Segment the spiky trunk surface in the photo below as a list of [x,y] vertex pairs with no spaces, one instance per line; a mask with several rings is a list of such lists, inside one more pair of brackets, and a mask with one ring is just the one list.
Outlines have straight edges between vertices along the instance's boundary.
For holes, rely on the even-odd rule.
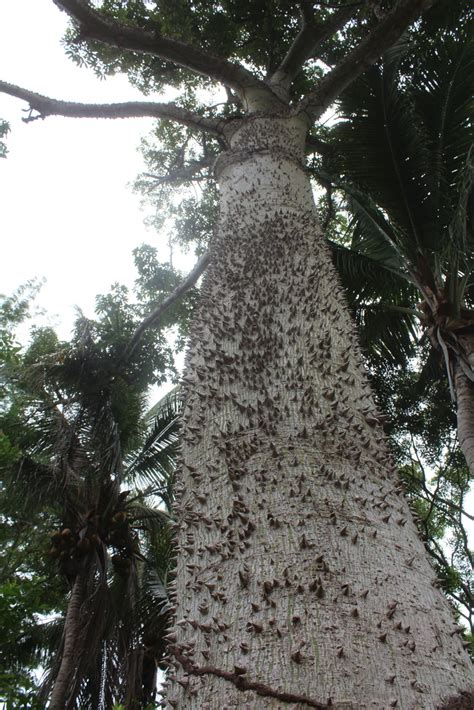
[[194,328],[187,366],[178,540],[176,623],[169,640],[174,667],[167,694],[167,707],[204,710],[312,707],[434,709],[445,699],[473,686],[470,664],[457,634],[449,605],[435,585],[435,579],[392,468],[353,330],[318,224],[309,182],[301,163],[305,126],[296,120],[254,118],[240,124],[232,138],[232,149],[219,160],[218,175],[222,198],[220,224],[212,246],[212,260]]
[[84,600],[85,582],[82,574],[78,574],[75,579],[67,609],[64,628],[63,646],[59,670],[55,680],[49,706],[49,710],[65,710],[70,707],[68,702],[71,689],[74,683],[77,657],[77,653],[80,634],[80,623],[81,607]]

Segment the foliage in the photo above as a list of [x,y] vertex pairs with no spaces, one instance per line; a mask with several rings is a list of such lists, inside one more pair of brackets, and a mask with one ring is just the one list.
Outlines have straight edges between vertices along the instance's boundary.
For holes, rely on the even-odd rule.
[[[363,325],[365,343],[371,355],[387,357],[393,362],[402,362],[414,352],[410,345],[415,339],[418,325],[438,324],[440,316],[463,317],[462,310],[471,307],[473,297],[472,288],[472,186],[474,163],[470,146],[474,143],[471,94],[468,78],[474,65],[474,43],[468,39],[469,25],[466,20],[444,34],[440,42],[434,25],[428,39],[421,38],[406,40],[390,51],[380,65],[373,67],[344,93],[340,101],[341,119],[330,132],[333,151],[323,163],[322,170],[344,194],[350,215],[350,243],[337,248],[336,260],[350,293],[358,322]],[[427,307],[418,307],[421,297]]]
[[[162,382],[172,363],[169,347],[162,337],[146,333],[130,356],[127,352],[127,342],[151,306],[129,302],[127,290],[116,285],[108,295],[97,298],[97,321],[79,314],[71,342],[61,342],[50,328],[33,329],[30,345],[24,348],[15,340],[12,328],[28,314],[28,299],[22,292],[2,303],[2,383],[4,399],[1,415],[3,540],[2,603],[0,610],[5,631],[2,645],[3,691],[6,703],[28,703],[35,684],[34,670],[40,665],[48,669],[42,703],[61,667],[63,615],[68,591],[79,574],[87,579],[83,608],[81,639],[77,644],[75,683],[69,686],[78,707],[93,706],[102,691],[110,698],[126,699],[128,708],[146,701],[154,692],[155,664],[163,654],[163,633],[167,612],[167,580],[171,568],[168,507],[172,501],[171,489],[177,419],[178,398],[166,399],[144,417],[146,398],[150,385]],[[152,250],[143,261],[137,291],[154,290],[146,279],[153,273],[154,255]],[[172,288],[172,276],[168,269],[156,270],[155,287]],[[38,614],[46,615],[46,621],[40,624]]]
[[5,143],[2,139],[6,137],[10,131],[10,127],[8,123],[4,120],[0,118],[0,158],[6,157],[8,150]]
[[[472,574],[473,556],[468,537],[468,531],[473,518],[467,500],[470,489],[471,477],[456,440],[456,418],[445,380],[437,379],[426,389],[421,381],[416,359],[403,368],[390,367],[372,368],[372,378],[382,410],[387,414],[386,431],[390,438],[391,446],[426,548],[437,571],[442,588],[452,602],[457,614],[472,633],[474,624],[473,611]],[[423,359],[422,349],[418,349],[418,358]]]
[[[413,505],[420,518],[420,529],[445,590],[472,631],[472,558],[467,535],[469,517],[465,502],[471,480],[456,442],[456,415],[449,391],[442,351],[436,345],[436,328],[444,338],[447,330],[469,322],[473,296],[472,178],[473,174],[472,147],[474,140],[471,92],[468,79],[474,64],[474,45],[470,39],[470,14],[466,8],[440,3],[436,11],[423,17],[423,31],[405,38],[340,97],[340,120],[327,131],[326,138],[331,147],[322,160],[314,161],[313,170],[332,189],[331,244],[335,261],[347,293],[382,408],[389,415],[387,429]],[[343,231],[335,220],[349,220]]]
[[[39,614],[50,614],[54,609],[53,599],[49,594],[52,590],[47,578],[36,576],[32,579],[20,579],[18,575],[0,585],[0,617],[2,621],[2,640],[0,648],[1,658],[0,685],[0,699],[10,708],[28,708],[41,707],[36,697],[36,685],[33,671],[47,655],[47,640],[43,625],[38,618]],[[17,557],[21,562],[22,551],[18,549]]]
[[[138,0],[104,0],[95,4],[97,8],[114,18],[138,27],[160,33],[175,39],[202,47],[219,57],[240,61],[251,66],[257,74],[264,77],[277,67],[284,56],[298,26],[298,15],[292,0],[225,0],[221,2],[214,0],[199,0],[192,2],[188,0],[158,0],[152,4]],[[209,86],[209,80],[174,64],[157,57],[136,52],[125,52],[112,47],[102,47],[99,42],[90,41],[86,44],[78,44],[75,40],[77,33],[73,27],[68,34],[65,43],[67,53],[75,62],[89,66],[101,77],[118,72],[126,72],[130,81],[144,93],[159,92],[165,87],[184,88],[189,93]],[[294,94],[300,96],[320,71],[315,62],[309,62],[300,73],[294,88]],[[322,5],[319,10],[322,21],[330,15],[332,7]],[[366,23],[370,17],[370,10],[360,21]],[[350,0],[341,0],[339,5],[350,4]],[[348,34],[345,38],[346,46],[352,40]],[[326,43],[330,47],[333,41],[330,37]],[[261,31],[255,32],[257,26]]]
[[153,212],[146,222],[159,231],[165,226],[171,231],[173,241],[178,242],[181,248],[188,249],[191,245],[197,253],[201,254],[208,244],[217,212],[217,194],[216,185],[212,175],[212,167],[219,151],[219,147],[216,140],[192,130],[177,126],[171,122],[161,121],[150,138],[142,140],[141,149],[147,170],[139,176],[135,182],[135,190],[144,195],[143,199],[146,206],[151,205]]

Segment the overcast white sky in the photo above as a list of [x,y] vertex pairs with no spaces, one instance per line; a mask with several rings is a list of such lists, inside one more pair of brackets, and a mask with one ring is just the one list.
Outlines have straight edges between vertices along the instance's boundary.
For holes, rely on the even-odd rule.
[[[12,129],[7,141],[9,152],[7,159],[0,161],[0,237],[2,246],[0,268],[0,292],[9,293],[26,280],[36,276],[47,278],[39,300],[51,315],[52,324],[58,326],[62,336],[66,337],[73,321],[75,304],[92,314],[94,298],[98,293],[105,293],[113,281],[131,283],[134,275],[132,249],[145,241],[159,247],[160,258],[166,261],[168,250],[164,240],[152,230],[145,230],[139,197],[126,185],[142,170],[142,159],[137,150],[140,138],[152,129],[153,119],[131,119],[113,120],[50,118],[26,124],[21,121],[26,103],[0,94],[0,117],[9,121]],[[68,21],[52,0],[0,0],[0,78],[53,97],[88,102],[110,102],[144,98],[121,75],[101,82],[91,71],[76,67],[65,55],[60,42]]]

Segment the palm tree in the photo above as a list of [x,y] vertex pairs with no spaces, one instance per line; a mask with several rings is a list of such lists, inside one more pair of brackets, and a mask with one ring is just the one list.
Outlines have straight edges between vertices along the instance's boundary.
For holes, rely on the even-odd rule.
[[431,348],[424,366],[422,381],[426,386],[433,374],[440,376],[439,362],[443,359],[452,397],[457,403],[458,438],[470,470],[474,473],[474,308],[472,209],[474,166],[474,125],[472,111],[470,78],[474,65],[474,45],[469,35],[469,21],[464,19],[441,34],[428,21],[420,28],[416,53],[411,54],[409,42],[403,42],[386,54],[383,64],[375,66],[345,92],[340,103],[342,120],[332,130],[334,153],[326,160],[324,176],[344,193],[350,214],[350,238],[334,246],[335,260],[346,286],[362,332],[363,344],[376,358],[402,364],[414,353],[421,327],[429,337]]
[[[179,397],[176,392],[164,398],[143,418],[143,383],[127,376],[135,364],[103,347],[96,325],[81,316],[77,323],[76,337],[70,345],[58,344],[52,333],[39,333],[26,356],[19,384],[24,414],[29,416],[29,440],[15,469],[8,492],[32,519],[37,511],[50,526],[49,573],[58,575],[69,596],[58,647],[40,695],[50,708],[111,708],[114,702],[125,702],[128,709],[144,707],[153,700],[156,688],[156,669],[164,654],[164,631],[170,610],[166,591],[171,570],[171,492],[176,451]],[[136,354],[140,359],[144,354],[137,348]]]

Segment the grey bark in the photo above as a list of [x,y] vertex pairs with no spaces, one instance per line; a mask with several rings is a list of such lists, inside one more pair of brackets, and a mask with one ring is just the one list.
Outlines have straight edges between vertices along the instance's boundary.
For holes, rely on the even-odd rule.
[[[220,121],[205,117],[172,103],[148,102],[127,102],[108,104],[89,104],[64,101],[45,96],[16,85],[0,80],[0,92],[19,98],[28,102],[30,107],[28,116],[22,120],[28,122],[52,115],[58,115],[76,118],[111,118],[152,117],[173,120],[183,125],[198,129],[219,136],[220,132]],[[32,116],[33,111],[38,113]]]
[[318,224],[309,182],[302,163],[306,126],[301,119],[255,117],[235,124],[229,151],[218,160],[217,172],[221,195],[220,222],[211,247],[211,257],[188,356],[179,506],[175,625],[169,637],[172,669],[165,707],[195,710],[326,707],[351,709],[400,707],[406,710],[435,710],[449,698],[474,689],[472,668],[457,631],[450,606],[439,589],[393,467],[364,371],[354,330]]
[[270,85],[276,94],[282,96],[287,102],[289,89],[293,79],[299,72],[304,64],[309,58],[314,57],[319,46],[331,36],[341,29],[352,16],[354,12],[354,6],[343,7],[324,23],[316,22],[314,9],[309,5],[301,4],[300,8],[301,20],[301,28],[287,52],[280,65],[270,79]]
[[74,681],[75,664],[78,655],[77,650],[80,634],[80,621],[81,607],[84,600],[85,581],[80,573],[75,578],[66,614],[63,636],[63,648],[59,670],[55,680],[49,706],[49,710],[65,710],[68,706],[68,699],[70,691]]
[[210,53],[201,47],[189,44],[151,30],[147,30],[107,17],[93,7],[88,0],[53,0],[58,7],[66,12],[79,26],[79,39],[95,39],[120,49],[140,52],[162,58],[229,86],[239,95],[250,87],[257,88],[265,94],[267,101],[272,101],[276,107],[280,104],[269,88],[250,71],[243,66]]
[[471,474],[474,475],[474,384],[469,378],[466,373],[466,369],[470,367],[472,372],[474,361],[474,340],[473,336],[459,336],[458,338],[463,350],[463,368],[457,358],[453,358],[454,364],[454,385],[456,393],[457,415],[457,432],[459,444],[465,458]]
[[320,117],[342,92],[348,86],[382,56],[385,51],[396,43],[411,23],[433,4],[434,0],[398,0],[393,6],[392,10],[383,17],[367,36],[317,83],[315,89],[307,94],[299,104],[298,111],[304,110],[315,120]]

